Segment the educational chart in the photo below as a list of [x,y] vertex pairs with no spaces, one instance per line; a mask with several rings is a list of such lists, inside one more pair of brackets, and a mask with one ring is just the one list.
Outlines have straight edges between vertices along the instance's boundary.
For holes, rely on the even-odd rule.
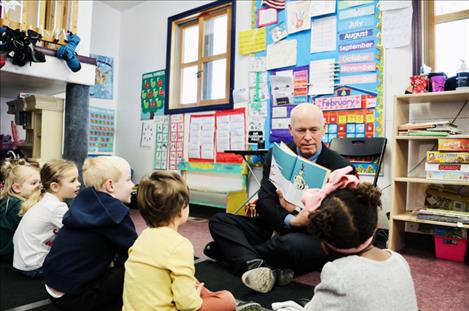
[[170,132],[169,139],[170,137],[169,146],[169,160],[168,169],[173,170],[177,170],[179,162],[181,162],[184,158],[184,114],[177,114],[175,115],[170,115]]
[[216,162],[241,163],[243,160],[241,156],[230,153],[225,153],[224,150],[246,150],[246,145],[245,108],[240,108],[231,110],[217,111],[215,116],[216,124],[216,135],[215,139],[216,147]]
[[149,120],[153,119],[157,115],[164,115],[165,85],[166,81],[165,74],[165,70],[153,71],[155,72],[144,73],[142,76],[141,99],[141,120]]
[[91,54],[89,55],[96,59],[96,63],[95,85],[90,86],[89,93],[90,97],[94,98],[105,99],[113,99],[113,58],[106,56]]
[[90,106],[89,108],[88,131],[88,154],[112,154],[114,145],[115,121],[115,113],[114,109],[105,108]]
[[[265,58],[266,70],[256,72],[261,78],[265,73],[268,96],[266,101],[268,118],[264,128],[264,136],[267,147],[274,142],[291,141],[288,126],[291,111],[295,105],[305,102],[315,104],[323,109],[327,124],[323,141],[327,144],[335,137],[376,137],[383,136],[383,98],[382,94],[383,68],[382,56],[380,12],[377,0],[365,1],[286,1],[285,10],[281,7],[277,8],[277,23],[271,23],[272,17],[265,28],[267,49],[254,54],[258,58]],[[252,19],[253,29],[259,29],[258,19],[265,20],[264,9],[273,9],[272,5],[266,1],[256,0],[253,6]],[[359,171],[373,173],[373,164],[368,165],[360,164]],[[255,91],[261,95],[262,82],[257,85]],[[251,100],[250,105],[257,102]],[[276,15],[271,12],[270,16]]]
[[215,114],[203,114],[201,115],[191,115],[190,120],[189,129],[189,144],[188,155],[189,161],[210,162],[214,162],[215,146]]
[[156,116],[154,120],[156,125],[156,138],[154,158],[154,163],[153,167],[157,170],[166,170],[168,167],[168,154],[169,132],[169,116],[165,115],[161,116]]

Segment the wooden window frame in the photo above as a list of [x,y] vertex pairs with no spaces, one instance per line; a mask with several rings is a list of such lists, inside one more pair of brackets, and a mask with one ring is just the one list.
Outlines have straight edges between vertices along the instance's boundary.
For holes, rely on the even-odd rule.
[[464,10],[435,16],[435,5],[434,0],[430,0],[426,2],[426,6],[421,6],[424,11],[422,15],[426,17],[426,28],[425,26],[425,21],[423,29],[426,29],[423,40],[427,48],[427,52],[424,52],[424,62],[428,64],[431,68],[435,69],[436,60],[435,31],[436,25],[439,24],[456,21],[460,20],[469,19],[469,10]]
[[[165,88],[165,113],[170,114],[223,109],[229,109],[233,108],[232,91],[234,87],[235,43],[235,15],[236,5],[234,0],[221,0],[169,17],[168,22],[166,69],[167,82]],[[221,99],[207,100],[202,99],[204,78],[203,67],[205,63],[226,58],[226,63],[225,98]],[[224,53],[208,56],[204,55],[204,30],[205,21],[226,13],[227,17],[227,47]],[[182,78],[182,68],[197,65],[197,102],[188,104],[180,104]],[[182,62],[182,52],[184,48],[183,30],[196,24],[199,26],[199,39],[198,56],[197,60],[187,63]]]

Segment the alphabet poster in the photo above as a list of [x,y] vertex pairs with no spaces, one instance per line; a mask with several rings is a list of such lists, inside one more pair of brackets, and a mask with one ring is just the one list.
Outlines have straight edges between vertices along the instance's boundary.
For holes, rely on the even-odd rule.
[[113,109],[90,106],[89,108],[88,131],[88,154],[111,154],[113,153],[115,126],[115,110]]

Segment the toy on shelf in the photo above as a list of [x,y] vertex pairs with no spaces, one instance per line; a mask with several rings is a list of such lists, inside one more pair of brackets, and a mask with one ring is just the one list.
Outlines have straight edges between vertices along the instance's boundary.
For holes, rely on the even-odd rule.
[[56,56],[65,60],[68,66],[73,72],[77,72],[81,69],[81,65],[79,60],[77,56],[76,49],[80,41],[80,37],[77,35],[70,32],[69,31],[66,42],[68,44],[60,47],[56,52]]

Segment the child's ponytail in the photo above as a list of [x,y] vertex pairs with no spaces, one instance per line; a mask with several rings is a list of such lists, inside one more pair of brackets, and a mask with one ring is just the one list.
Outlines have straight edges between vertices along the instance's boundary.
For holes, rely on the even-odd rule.
[[43,195],[44,192],[42,187],[41,187],[38,189],[30,195],[30,197],[22,203],[20,209],[18,213],[18,215],[22,217],[29,209],[42,199]]

